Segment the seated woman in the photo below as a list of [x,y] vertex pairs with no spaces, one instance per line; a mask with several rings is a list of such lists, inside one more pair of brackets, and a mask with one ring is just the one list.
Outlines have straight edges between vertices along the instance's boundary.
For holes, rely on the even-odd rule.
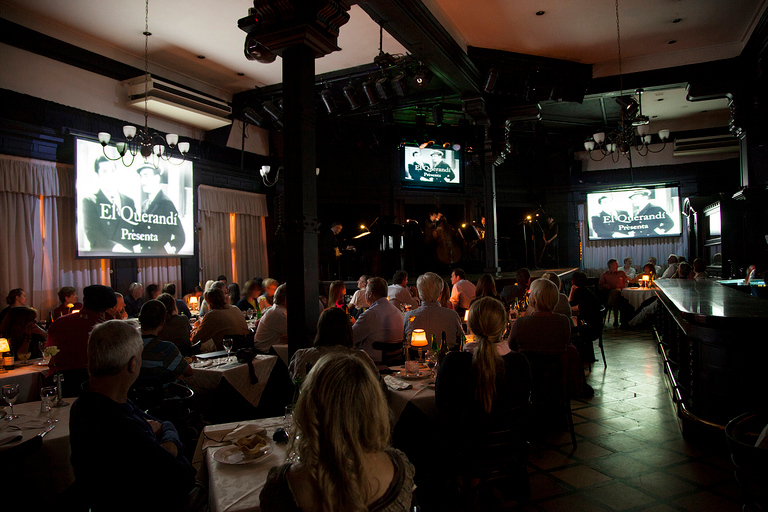
[[443,280],[443,289],[439,301],[440,305],[445,308],[453,310],[454,309],[453,305],[450,301],[451,288],[447,281]]
[[5,316],[10,310],[11,308],[20,307],[26,306],[27,298],[24,290],[20,288],[16,288],[11,290],[6,298],[7,307],[0,311],[0,323],[2,322]]
[[390,435],[389,412],[385,396],[371,367],[354,355],[339,353],[322,357],[308,375],[301,388],[301,393],[294,409],[292,438],[287,453],[295,452],[300,461],[271,468],[260,497],[262,511],[300,512],[367,511],[388,512],[411,510],[414,470],[404,453],[388,446]]
[[223,289],[214,287],[205,293],[205,300],[210,309],[191,334],[191,344],[201,340],[205,342],[211,338],[216,350],[222,350],[222,339],[228,335],[247,335],[249,330],[242,313],[237,307],[228,305]]
[[679,262],[677,270],[672,278],[675,279],[688,279],[692,272],[691,264],[686,261],[681,261],[683,262]]
[[489,274],[484,274],[479,279],[476,285],[475,297],[472,302],[484,297],[490,297],[501,301],[501,299],[497,292],[494,278]]
[[173,343],[180,350],[190,348],[190,332],[191,330],[189,320],[185,315],[180,315],[177,308],[176,301],[173,296],[167,293],[163,293],[156,299],[162,302],[166,309],[166,313],[164,325],[158,335],[158,339]]
[[603,318],[601,314],[601,305],[596,295],[586,286],[587,280],[586,274],[581,271],[576,271],[571,278],[572,287],[569,299],[573,314],[579,318],[580,324],[577,330],[580,339],[575,344],[584,363],[588,363],[596,361],[594,354],[593,341],[598,338],[602,330]]
[[473,354],[466,352],[450,352],[446,355],[437,377],[435,390],[437,408],[461,425],[465,422],[490,428],[503,427],[515,409],[528,404],[531,386],[530,369],[526,358],[519,352],[499,350],[499,346],[507,345],[501,338],[507,324],[507,313],[501,302],[486,296],[472,304],[469,310],[468,323],[478,345]]
[[260,319],[261,313],[258,302],[258,298],[262,291],[261,286],[255,281],[247,281],[244,286],[244,291],[242,297],[235,305],[242,311],[255,310]]
[[226,292],[229,296],[229,304],[234,305],[238,303],[241,298],[240,286],[236,283],[229,283],[227,286],[227,292]]
[[47,333],[36,325],[37,310],[23,306],[21,307],[15,307],[10,310],[0,324],[0,336],[7,338],[11,347],[14,357],[18,359],[20,354],[25,354],[30,353],[30,358],[37,358],[42,357],[42,352],[44,348],[47,337]]
[[259,298],[259,302],[262,312],[266,309],[274,304],[274,295],[279,283],[277,280],[271,278],[267,278],[262,281],[262,285],[263,293]]
[[552,312],[559,301],[559,292],[555,284],[546,279],[537,279],[530,285],[529,304],[526,315],[518,318],[512,325],[508,338],[509,348],[515,350],[526,351],[524,350],[557,352],[564,351],[570,342],[570,322],[566,316]]
[[558,275],[553,272],[549,272],[542,275],[542,277],[553,282],[558,289],[559,294],[557,304],[553,310],[553,312],[565,315],[569,319],[569,324],[573,328],[572,317],[572,311],[567,296],[562,291],[562,283]]
[[73,311],[82,309],[83,305],[79,303],[75,287],[62,287],[58,292],[58,297],[60,301],[60,305],[52,311],[52,320],[54,321],[62,316],[70,313]]
[[312,348],[300,349],[296,351],[290,361],[288,369],[292,380],[298,377],[303,380],[306,376],[307,364],[313,365],[324,355],[337,352],[353,354],[370,365],[372,369],[377,370],[374,362],[366,352],[353,350],[353,337],[350,322],[342,309],[336,308],[329,308],[321,313],[317,325],[317,334]]
[[635,278],[630,280],[630,282],[638,283],[638,282],[642,281],[644,276],[648,276],[651,281],[656,280],[657,278],[656,271],[656,267],[651,263],[646,263],[643,267],[643,273],[637,274]]

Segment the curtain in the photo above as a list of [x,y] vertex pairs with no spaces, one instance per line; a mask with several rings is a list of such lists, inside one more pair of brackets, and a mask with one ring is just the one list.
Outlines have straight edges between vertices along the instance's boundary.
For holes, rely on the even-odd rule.
[[58,305],[57,291],[64,286],[74,286],[82,297],[82,288],[90,284],[110,284],[109,260],[76,260],[75,224],[74,173],[73,166],[44,161],[0,155],[0,214],[5,227],[0,233],[0,293],[3,297],[11,288],[23,288],[26,292],[29,306],[36,308],[40,313],[39,319],[47,318],[49,310]]
[[215,278],[222,273],[232,282],[236,282],[241,285],[255,276],[268,277],[268,266],[265,221],[267,213],[266,195],[231,190],[201,185],[198,189],[199,217],[200,229],[199,238],[200,248],[201,282]]
[[618,239],[606,241],[588,241],[587,224],[584,215],[584,204],[579,204],[578,211],[580,226],[580,234],[583,248],[581,267],[589,276],[598,276],[606,269],[608,260],[615,257],[619,262],[619,267],[623,266],[623,260],[627,257],[632,258],[633,265],[640,273],[643,266],[651,255],[657,259],[657,265],[665,268],[669,254],[685,255],[687,244],[687,230],[683,228],[681,236],[637,239]]
[[176,284],[177,294],[179,298],[183,295],[182,290],[180,260],[179,258],[140,258],[137,260],[138,266],[138,277],[137,281],[143,284],[146,289],[147,284],[157,283],[161,288],[166,284],[172,283]]

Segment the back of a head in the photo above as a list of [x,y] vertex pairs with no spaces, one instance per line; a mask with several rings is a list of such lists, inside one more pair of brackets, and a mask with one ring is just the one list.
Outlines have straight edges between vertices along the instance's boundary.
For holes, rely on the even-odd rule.
[[579,287],[585,286],[587,282],[587,274],[582,271],[576,271],[571,277],[571,281],[572,285]]
[[147,285],[147,286],[144,291],[145,295],[145,300],[151,300],[153,295],[159,291],[160,289],[159,285],[158,285],[154,283]]
[[216,281],[211,284],[209,290],[216,289],[222,290],[225,294],[226,294],[228,290],[227,288],[227,284],[224,283],[220,281]]
[[278,286],[275,292],[273,300],[274,300],[274,304],[279,305],[285,307],[287,300],[287,284],[283,283],[282,285]]
[[65,303],[66,298],[70,296],[76,292],[76,289],[73,287],[62,287],[58,292],[58,297],[61,304]]
[[370,278],[367,284],[366,291],[370,293],[375,301],[383,297],[386,297],[388,293],[388,286],[386,281],[382,278],[378,277]]
[[494,278],[489,274],[483,274],[478,281],[476,287],[476,293],[475,291],[477,297],[487,297],[485,296],[493,297],[497,295],[497,292]]
[[157,297],[157,300],[161,302],[164,306],[166,310],[166,318],[173,314],[174,310],[177,310],[175,299],[171,294],[167,293],[163,293]]
[[679,263],[678,272],[678,274],[682,277],[687,277],[690,273],[692,270],[691,265],[686,261]]
[[547,272],[541,277],[548,280],[552,282],[557,288],[559,292],[561,286],[561,282],[559,276],[553,272]]
[[466,274],[464,270],[460,268],[457,268],[453,270],[453,274],[458,278],[462,280],[466,279]]
[[328,298],[329,296],[329,306],[334,306],[340,301],[344,299],[344,294],[346,289],[344,281],[338,280],[331,283]]
[[87,352],[88,360],[88,370],[91,377],[101,377],[118,375],[128,363],[132,357],[138,356],[143,351],[143,345],[141,335],[136,329],[135,322],[119,320],[110,320],[95,326],[89,335]]
[[162,302],[156,299],[152,299],[144,303],[141,308],[138,318],[142,330],[151,330],[159,327],[163,324],[167,312],[165,307]]
[[613,258],[612,258],[607,261],[607,268],[610,268],[614,263],[618,264],[618,263],[617,259]]
[[490,413],[496,394],[496,376],[502,369],[501,359],[494,344],[499,341],[507,325],[507,314],[501,302],[491,297],[483,297],[471,304],[468,317],[468,326],[479,345],[474,352],[472,360],[472,372],[475,383],[475,397],[482,405],[486,413]]
[[556,306],[559,299],[559,292],[556,286],[550,281],[546,279],[537,279],[531,284],[530,291],[530,296],[531,302],[535,304],[536,311],[553,311]]
[[440,276],[432,272],[427,272],[427,273],[420,275],[417,280],[417,288],[419,296],[422,302],[436,302],[439,300],[444,288],[444,281]]
[[507,322],[507,317],[505,309],[501,302],[490,297],[484,297],[474,301],[470,307],[468,318],[468,326],[476,338],[488,339],[492,342],[498,341],[506,328]]
[[217,281],[225,282],[227,281],[227,277],[224,275],[220,275],[217,277]]
[[236,283],[231,283],[227,285],[228,293],[230,297],[230,303],[235,304],[240,298],[240,286]]
[[262,289],[266,290],[268,287],[272,286],[276,286],[278,285],[278,281],[272,278],[267,278],[262,280]]
[[693,268],[694,272],[700,273],[701,272],[705,272],[706,270],[706,263],[703,259],[699,258],[695,258],[697,259],[694,259]]
[[392,281],[393,285],[397,285],[408,278],[408,274],[406,271],[402,270],[398,270],[394,273]]
[[373,371],[367,363],[352,354],[335,353],[324,356],[315,364],[301,387],[301,393],[294,410],[294,424],[298,434],[287,448],[290,452],[294,447],[299,456],[310,465],[310,473],[316,475],[316,487],[322,490],[322,495],[318,496],[320,510],[366,509],[370,491],[364,480],[357,474],[352,474],[344,468],[360,468],[365,454],[381,452],[387,447],[390,435],[389,412],[384,394]]
[[245,284],[242,291],[242,297],[249,298],[250,298],[253,293],[257,290],[256,284],[252,280],[248,280]]
[[27,337],[27,327],[36,321],[37,311],[29,307],[16,307],[9,310],[0,324],[0,332],[2,336],[7,338],[13,342],[22,343]]
[[349,319],[343,309],[335,308],[330,308],[323,311],[320,315],[317,325],[317,333],[314,342],[314,347],[343,346],[352,349],[353,343],[353,335]]
[[658,260],[654,257],[652,256],[648,258],[648,263],[650,263],[654,265],[656,265],[657,261]]
[[643,272],[646,273],[651,274],[655,274],[656,272],[655,266],[651,263],[646,263],[643,267]]
[[224,291],[220,288],[215,288],[213,287],[205,293],[205,300],[208,305],[210,309],[224,309],[226,306],[226,301]]
[[529,269],[525,268],[521,268],[516,271],[517,286],[527,286],[531,276]]
[[19,288],[15,288],[17,289],[11,289],[9,292],[8,296],[6,297],[6,301],[9,306],[12,306],[15,302],[17,297],[18,297],[23,293],[23,289]]
[[100,313],[115,306],[117,302],[117,300],[113,290],[109,287],[102,285],[89,285],[83,289],[83,304],[85,309]]
[[175,298],[176,295],[176,285],[173,283],[166,283],[162,288],[162,293],[168,294]]
[[212,280],[207,280],[204,288],[204,292],[209,290],[214,283],[218,281]]

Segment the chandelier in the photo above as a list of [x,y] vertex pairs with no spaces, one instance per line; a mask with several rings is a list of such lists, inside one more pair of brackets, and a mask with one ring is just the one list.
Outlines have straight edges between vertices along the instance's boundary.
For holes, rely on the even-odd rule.
[[[113,157],[108,154],[106,148],[112,138],[108,132],[99,132],[98,137],[103,149],[104,156],[110,160],[120,160],[124,166],[129,167],[133,164],[135,157],[140,154],[143,158],[145,163],[150,163],[157,169],[161,161],[171,162],[177,165],[185,161],[190,146],[190,142],[180,142],[177,134],[169,133],[164,138],[156,132],[150,132],[148,128],[148,109],[147,104],[150,76],[148,70],[148,39],[151,34],[148,29],[148,0],[145,0],[145,29],[143,33],[145,37],[144,60],[145,81],[144,102],[144,129],[138,129],[130,124],[123,127],[123,132],[126,142],[117,142],[115,146],[118,156]],[[177,149],[181,158],[175,161],[171,160],[176,155],[173,149]]]
[[619,80],[620,84],[619,97],[615,99],[620,108],[620,118],[618,126],[606,135],[606,132],[597,132],[583,144],[591,160],[600,161],[610,155],[613,162],[617,163],[622,155],[629,159],[631,164],[630,149],[634,148],[640,156],[645,156],[650,153],[658,153],[664,150],[671,131],[665,129],[659,130],[658,135],[663,144],[661,148],[654,150],[650,147],[652,137],[650,133],[649,118],[642,114],[642,89],[636,89],[637,101],[630,95],[624,95],[623,84],[620,30],[618,0],[615,0],[617,35]]

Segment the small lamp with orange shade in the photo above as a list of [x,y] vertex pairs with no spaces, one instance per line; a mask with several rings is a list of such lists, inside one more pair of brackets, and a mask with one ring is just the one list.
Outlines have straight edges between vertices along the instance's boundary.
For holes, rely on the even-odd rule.
[[424,329],[414,329],[411,336],[411,346],[418,348],[418,356],[420,363],[423,359],[423,348],[428,346],[427,336]]
[[[4,367],[8,366],[12,369],[14,364],[13,357],[10,346],[9,341],[5,338],[0,338],[0,356],[2,357],[3,363],[0,367],[0,373],[5,373],[6,369]],[[10,361],[5,361],[7,357]]]

